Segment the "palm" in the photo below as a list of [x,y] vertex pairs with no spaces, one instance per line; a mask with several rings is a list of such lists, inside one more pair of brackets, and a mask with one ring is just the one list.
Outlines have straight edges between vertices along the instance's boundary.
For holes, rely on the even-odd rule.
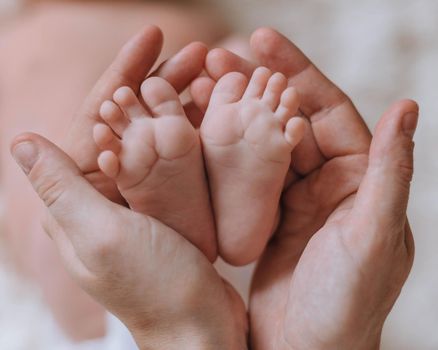
[[[257,348],[266,348],[282,339],[295,338],[293,333],[301,334],[306,339],[314,339],[315,335],[308,332],[318,332],[322,329],[330,332],[331,326],[349,322],[341,311],[349,309],[343,305],[349,302],[347,296],[355,290],[354,286],[345,286],[339,289],[339,282],[350,281],[344,274],[357,274],[356,265],[351,263],[351,257],[340,233],[349,215],[349,209],[362,175],[358,169],[364,169],[367,159],[362,155],[337,157],[325,162],[307,175],[291,184],[284,194],[283,201],[283,221],[275,237],[269,245],[259,264],[254,277],[251,301],[251,322],[257,331]],[[306,324],[306,318],[312,320],[312,324]],[[277,311],[266,312],[273,308]],[[336,330],[348,328],[337,327]],[[338,319],[334,320],[334,313]],[[313,321],[318,320],[319,324]]]
[[[70,157],[74,160],[87,179],[95,188],[109,199],[117,203],[126,204],[118,189],[115,182],[104,175],[98,167],[97,160],[100,150],[95,144],[92,133],[94,125],[102,122],[99,111],[103,101],[111,99],[115,91],[122,86],[128,86],[135,91],[139,91],[141,83],[145,80],[146,76],[159,76],[169,82],[180,94],[202,71],[207,49],[202,43],[191,43],[174,56],[164,63],[155,71],[150,73],[160,54],[163,39],[161,31],[157,27],[148,26],[126,44],[112,64],[97,83],[75,118],[67,136],[65,148]],[[195,119],[197,111],[190,102],[185,108],[190,120]]]
[[[347,230],[349,213],[356,193],[367,166],[371,136],[367,127],[349,99],[314,67],[309,60],[288,40],[271,30],[262,29],[253,36],[252,45],[259,62],[274,71],[279,71],[289,77],[289,84],[297,88],[302,102],[300,110],[308,126],[304,140],[293,152],[288,186],[283,194],[282,211],[282,222],[260,261],[253,280],[250,310],[253,346],[257,349],[287,348],[286,339],[294,333],[306,332],[309,340],[312,331],[319,333],[321,329],[329,331],[333,316],[339,322],[348,322],[347,315],[342,314],[344,307],[336,305],[336,316],[326,306],[350,302],[345,296],[353,294],[355,286],[351,285],[338,289],[337,283],[349,280],[343,275],[355,273],[348,249],[340,238],[342,230]],[[230,54],[222,53],[207,57],[207,67],[211,76],[216,79],[229,71],[237,70],[250,75],[253,66]],[[305,315],[318,319],[320,323],[304,324]]]
[[[359,348],[357,344],[366,343],[366,336],[377,340],[380,334],[372,334],[381,327],[387,313],[391,308],[408,273],[412,262],[410,249],[403,244],[400,249],[389,248],[387,240],[364,239],[374,218],[366,217],[355,199],[368,164],[368,154],[371,136],[362,119],[348,98],[319,72],[298,49],[284,38],[269,30],[262,30],[253,37],[252,44],[261,63],[274,70],[281,71],[289,77],[289,83],[297,88],[302,98],[301,112],[308,122],[307,138],[292,154],[291,181],[283,194],[282,213],[282,222],[260,261],[253,280],[250,311],[254,349],[290,349],[301,348],[318,349]],[[364,312],[364,305],[370,305],[369,313]],[[404,232],[410,229],[402,225]]]
[[[105,176],[99,169],[97,162],[97,157],[100,151],[93,140],[92,131],[95,124],[101,121],[99,110],[102,103],[107,99],[111,99],[115,90],[122,86],[128,86],[137,91],[158,57],[162,46],[162,34],[156,27],[146,27],[143,31],[129,42],[123,49],[112,65],[101,78],[78,113],[72,125],[66,141],[66,148],[67,152],[77,165],[89,183],[111,201],[124,204],[124,201],[114,181]],[[239,337],[245,340],[247,320],[243,302],[237,292],[227,283],[221,280],[219,276],[210,263],[190,244],[175,234],[171,234],[167,242],[162,243],[162,246],[173,247],[179,258],[174,264],[153,252],[148,261],[137,262],[141,266],[156,266],[155,273],[163,266],[168,266],[170,270],[169,276],[174,276],[179,267],[185,267],[172,283],[177,283],[181,281],[180,276],[187,275],[187,266],[191,266],[190,276],[199,276],[198,281],[205,282],[212,287],[212,293],[208,292],[209,298],[199,298],[203,300],[211,300],[214,305],[219,306],[219,312],[226,310],[230,319],[227,326],[236,327],[236,333],[240,331]],[[199,43],[193,43],[182,50],[152,74],[166,79],[179,92],[183,91],[190,83],[202,71],[207,50],[205,46]],[[140,225],[144,219],[137,217],[135,213],[126,211],[124,215],[127,215],[125,225]],[[196,123],[197,109],[190,103],[185,107],[191,122]],[[128,278],[125,284],[127,293],[134,293],[142,286],[131,285],[135,280]],[[142,248],[140,244],[132,247],[116,247],[118,251]],[[163,290],[156,295],[166,295],[170,281]],[[176,285],[173,291],[181,290],[181,286]],[[117,212],[125,209],[117,206]],[[137,240],[145,240],[142,234]],[[147,261],[147,254],[139,254],[143,256]],[[134,226],[133,231],[142,233],[141,229],[136,231]],[[113,216],[110,212],[105,218]],[[141,306],[143,300],[137,300]],[[122,222],[118,227],[125,227]],[[103,218],[102,223],[108,221]],[[94,255],[91,251],[91,260]],[[129,243],[123,240],[125,245]],[[95,292],[98,296],[99,291]]]
[[[164,325],[156,325],[157,328],[168,327],[174,322],[178,324],[187,317],[184,322],[190,323],[195,313],[201,323],[211,322],[209,316],[198,312],[198,310],[208,310],[217,317],[216,321],[225,326],[216,329],[218,339],[229,337],[243,346],[246,339],[246,312],[243,301],[238,294],[227,282],[223,281],[211,264],[203,254],[182,236],[154,219],[147,218],[117,205],[109,204],[110,209],[102,214],[102,220],[98,217],[93,217],[90,223],[84,223],[84,237],[92,227],[101,231],[104,223],[111,217],[111,229],[105,230],[108,240],[102,253],[99,249],[86,250],[77,245],[76,254],[84,265],[84,269],[99,278],[119,287],[116,293],[103,300],[106,306],[130,326],[132,320],[125,318],[126,310],[137,310],[137,314],[151,315],[150,321],[145,315],[143,322],[153,324],[157,314],[168,314]],[[102,295],[106,291],[90,290],[92,294]],[[97,210],[104,207],[103,203],[96,203],[96,213],[100,214]],[[107,283],[101,283],[100,287],[107,288]],[[96,250],[100,255],[100,259],[96,259]],[[125,260],[127,255],[132,257],[129,261]],[[161,271],[158,279],[157,271]],[[209,299],[203,296],[209,294]],[[137,319],[133,320],[134,327]],[[205,315],[206,319],[200,320]]]

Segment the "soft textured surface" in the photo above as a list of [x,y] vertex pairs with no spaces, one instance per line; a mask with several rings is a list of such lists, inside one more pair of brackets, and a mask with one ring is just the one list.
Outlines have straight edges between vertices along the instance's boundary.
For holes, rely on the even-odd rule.
[[[350,95],[365,118],[369,126],[373,128],[380,115],[392,101],[406,97],[415,98],[420,104],[422,109],[420,124],[416,137],[416,171],[410,206],[410,216],[416,240],[416,259],[412,274],[386,325],[382,348],[386,350],[429,350],[438,349],[438,276],[434,267],[438,266],[436,226],[438,228],[438,161],[433,152],[438,148],[438,103],[438,90],[436,86],[438,70],[435,66],[438,61],[438,2],[434,0],[419,0],[413,1],[397,0],[356,2],[345,0],[308,0],[304,1],[245,0],[239,1],[225,0],[224,5],[226,11],[235,21],[238,28],[247,33],[261,25],[273,26],[291,38],[310,56],[321,69]],[[36,292],[31,290],[6,271],[0,271],[0,349],[10,350],[41,349],[62,349],[56,331]],[[248,281],[248,268],[241,270],[231,270],[232,280],[238,282],[242,290],[246,290]],[[12,1],[0,0],[0,10],[6,4]]]

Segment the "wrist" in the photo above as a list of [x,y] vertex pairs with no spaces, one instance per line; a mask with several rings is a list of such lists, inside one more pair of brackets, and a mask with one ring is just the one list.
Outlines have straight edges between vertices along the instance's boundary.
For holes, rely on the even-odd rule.
[[[336,339],[327,339],[323,340],[319,337],[308,337],[294,340],[288,339],[286,342],[288,346],[284,347],[288,350],[352,350],[350,349],[359,350],[379,350],[380,348],[382,329],[374,332],[368,332],[364,330],[361,332],[345,334],[341,337],[336,337]],[[314,338],[313,340],[309,338]]]
[[218,313],[214,314],[209,313],[208,315],[201,314],[175,317],[173,321],[168,317],[164,320],[140,324],[140,323],[128,327],[132,334],[140,350],[186,350],[220,350],[224,349],[233,350],[247,350],[247,333],[232,319],[225,319],[222,317],[218,317]]
[[226,334],[220,330],[216,329],[204,329],[183,325],[175,328],[164,325],[161,329],[157,329],[146,331],[137,331],[132,333],[137,344],[140,350],[220,350],[224,349],[237,350],[246,350],[246,339],[243,345],[241,339],[234,338],[232,334]]
[[199,350],[203,349],[210,350],[219,349],[211,339],[199,332],[189,329],[181,330],[167,329],[165,332],[164,330],[153,332],[137,332],[133,335],[140,350],[175,350],[179,349],[183,350],[188,349]]

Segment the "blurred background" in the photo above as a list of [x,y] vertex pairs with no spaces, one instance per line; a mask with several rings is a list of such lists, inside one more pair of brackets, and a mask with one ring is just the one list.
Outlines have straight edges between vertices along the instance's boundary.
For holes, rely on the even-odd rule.
[[[216,42],[230,42],[225,38],[233,32],[244,38],[259,26],[272,26],[290,38],[334,81],[351,97],[371,129],[391,102],[406,97],[417,100],[421,108],[421,117],[416,139],[416,170],[409,211],[416,242],[416,259],[412,273],[385,327],[382,350],[438,350],[438,234],[438,156],[438,68],[438,0],[370,0],[366,1],[332,0],[220,0],[195,1],[204,9],[197,10],[185,1],[176,2],[177,7],[159,2],[153,5],[135,4],[137,25],[128,12],[119,11],[112,13],[110,7],[127,5],[130,1],[122,1],[118,4],[100,1],[104,14],[93,20],[93,11],[98,12],[100,8],[80,8],[93,2],[87,0],[74,5],[64,1],[53,1],[56,10],[47,5],[39,8],[39,28],[46,28],[43,36],[22,42],[25,47],[35,45],[35,40],[43,44],[53,39],[53,27],[43,25],[45,20],[53,26],[58,25],[70,36],[80,30],[78,43],[69,41],[69,47],[78,44],[84,51],[99,48],[100,55],[95,56],[97,61],[82,85],[72,86],[66,109],[70,115],[123,42],[145,22],[160,24],[171,41],[166,47],[164,55],[168,55],[189,40],[200,39],[214,46]],[[5,248],[1,254],[4,263],[0,267],[0,350],[67,349],[43,300],[42,292],[34,285],[18,277],[9,266]],[[11,52],[22,52],[23,48],[15,48],[21,37],[18,33],[37,33],[25,27],[37,17],[26,7],[30,1],[0,0],[0,120],[3,131],[7,127],[11,135],[25,127],[48,133],[38,122],[38,113],[47,113],[47,109],[39,111],[28,126],[24,119],[21,125],[9,128],[6,116],[26,114],[24,109],[10,114],[5,96],[13,96],[1,79],[25,79],[21,68],[14,76],[10,71],[17,69],[23,58],[13,58]],[[234,269],[221,265],[242,293],[246,294],[251,267]],[[31,89],[28,94],[15,88],[15,103],[39,106]],[[80,40],[87,33],[91,33],[92,43],[82,47]],[[180,17],[190,18],[187,33],[182,34],[180,28],[185,23]],[[39,65],[44,65],[44,53],[39,52]],[[197,31],[194,22],[200,28],[207,25],[211,30]],[[4,132],[2,150],[8,141]],[[61,9],[69,5],[67,17]],[[176,27],[179,37],[171,39]],[[73,71],[80,66],[71,65]],[[11,165],[2,163],[3,169]],[[59,20],[64,16],[70,21]],[[80,64],[88,62],[85,58]],[[79,28],[74,26],[83,23]]]

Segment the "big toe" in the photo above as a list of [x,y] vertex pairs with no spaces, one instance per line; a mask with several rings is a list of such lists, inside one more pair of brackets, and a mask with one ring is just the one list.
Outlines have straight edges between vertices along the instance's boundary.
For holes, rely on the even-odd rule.
[[145,80],[141,87],[141,93],[144,101],[152,113],[154,117],[167,116],[171,115],[175,116],[185,116],[184,110],[178,95],[174,88],[164,79],[157,77],[152,77],[146,80]]
[[222,77],[217,83],[213,91],[210,103],[212,105],[217,105],[233,103],[239,101],[242,97],[248,84],[248,80],[244,74],[236,72],[231,72]]

